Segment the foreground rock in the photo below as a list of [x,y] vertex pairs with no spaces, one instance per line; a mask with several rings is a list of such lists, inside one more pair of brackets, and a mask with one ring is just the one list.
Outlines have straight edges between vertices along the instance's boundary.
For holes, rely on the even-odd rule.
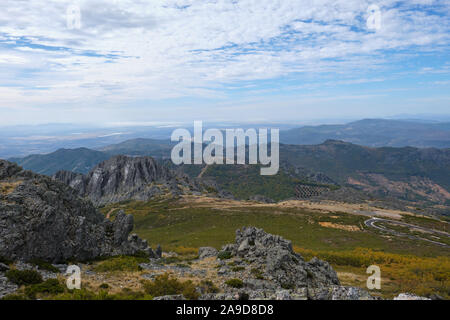
[[[200,298],[207,300],[233,300],[237,297],[245,297],[252,300],[305,300],[309,299],[320,300],[370,300],[375,299],[366,291],[360,288],[346,287],[341,286],[336,273],[328,263],[316,258],[306,262],[302,256],[294,252],[290,241],[286,240],[279,236],[266,233],[264,230],[253,227],[248,227],[236,231],[236,239],[234,244],[225,245],[218,255],[220,266],[217,275],[233,280],[236,285],[235,289],[225,284],[222,288],[225,292],[214,294],[205,294]],[[204,254],[208,250],[202,249],[199,253]],[[235,281],[240,278],[241,284]]]
[[423,297],[415,295],[416,294],[404,293],[400,293],[396,298],[395,296],[393,300],[432,300],[429,298]]
[[264,232],[264,230],[251,227],[236,231],[236,244],[228,245],[223,248],[225,251],[229,250],[233,255],[243,258],[259,267],[264,278],[275,283],[284,288],[320,287],[336,285],[340,284],[336,273],[327,262],[315,258],[308,262],[304,261],[302,256],[294,252],[290,241],[286,240],[281,237]]
[[131,255],[143,251],[153,255],[146,242],[140,239],[135,235],[130,235],[133,225],[133,217],[120,212],[113,223],[108,220],[96,210],[90,201],[81,199],[73,189],[60,182],[52,180],[51,178],[26,171],[14,164],[7,161],[0,160],[0,255],[11,260],[18,260],[29,261],[35,259],[39,259],[55,263],[70,260],[81,261],[93,259],[102,256],[120,255],[124,254]]

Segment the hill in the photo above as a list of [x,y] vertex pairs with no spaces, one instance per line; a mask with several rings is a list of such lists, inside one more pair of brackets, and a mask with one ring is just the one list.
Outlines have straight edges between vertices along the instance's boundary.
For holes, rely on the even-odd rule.
[[75,149],[60,149],[55,152],[47,154],[30,155],[24,158],[11,158],[10,161],[16,163],[25,169],[41,174],[47,175],[51,175],[58,171],[63,170],[71,171],[79,173],[87,173],[94,166],[100,162],[109,158],[110,156],[102,152],[84,148],[79,148]]
[[432,147],[441,148],[450,148],[450,123],[434,123],[414,121],[399,120],[367,119],[340,125],[330,125],[308,126],[302,127],[280,132],[280,139],[281,143],[289,144],[306,145],[319,144],[331,139],[339,140],[365,146],[378,147],[403,147],[410,146],[424,148]]

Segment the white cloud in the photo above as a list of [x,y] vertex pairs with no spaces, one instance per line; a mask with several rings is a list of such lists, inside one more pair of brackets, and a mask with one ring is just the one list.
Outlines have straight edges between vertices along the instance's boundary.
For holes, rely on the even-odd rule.
[[[0,75],[3,84],[10,81],[20,85],[1,90],[3,100],[16,105],[55,103],[122,103],[142,99],[154,100],[190,96],[219,97],[227,95],[223,90],[228,85],[236,85],[243,81],[253,81],[285,77],[294,73],[313,74],[332,72],[346,74],[355,81],[362,78],[365,71],[378,68],[396,60],[396,51],[414,48],[414,54],[423,50],[448,50],[448,13],[450,5],[448,1],[417,0],[413,1],[323,0],[96,0],[51,0],[44,3],[40,0],[3,0],[0,15],[0,42],[18,43],[16,48],[10,45],[0,51],[0,63],[10,64],[7,71],[14,75],[21,68],[34,70],[28,77],[10,79]],[[382,8],[382,29],[376,32],[366,30],[367,7],[374,2]],[[67,30],[66,9],[70,4],[78,4],[81,9],[82,28],[78,30]],[[427,6],[444,14],[436,15],[424,10],[417,10],[417,6]],[[39,85],[47,90],[29,91]],[[387,50],[391,52],[387,60],[383,56]]]

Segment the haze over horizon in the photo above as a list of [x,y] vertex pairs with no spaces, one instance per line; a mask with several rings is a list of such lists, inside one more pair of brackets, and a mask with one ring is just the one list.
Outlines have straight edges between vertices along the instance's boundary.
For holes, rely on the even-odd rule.
[[[368,1],[364,0],[316,1],[230,0],[200,1],[191,0],[119,1],[93,0],[50,0],[44,5],[38,0],[19,1],[3,0],[0,16],[0,126],[52,123],[106,124],[110,123],[218,121],[285,122],[320,119],[341,119],[384,118],[402,114],[450,114],[449,22],[450,2],[434,0],[397,1],[393,0]],[[374,12],[367,11],[371,5],[378,5],[381,19],[375,29],[367,23]],[[80,10],[79,29],[72,15]]]

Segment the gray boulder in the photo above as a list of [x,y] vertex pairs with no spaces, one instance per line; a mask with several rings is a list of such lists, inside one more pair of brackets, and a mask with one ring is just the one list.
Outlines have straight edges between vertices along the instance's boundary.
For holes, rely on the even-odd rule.
[[26,171],[14,164],[7,161],[0,160],[0,255],[11,260],[18,260],[29,261],[33,259],[39,259],[53,263],[64,262],[68,260],[84,261],[102,256],[121,255],[130,255],[142,251],[153,254],[146,242],[140,239],[135,235],[129,235],[133,225],[133,218],[121,212],[113,223],[97,211],[90,201],[80,198],[74,190],[68,186],[51,178]]
[[334,286],[329,287],[324,287],[308,288],[308,298],[312,300],[376,300],[378,299],[370,295],[367,291],[360,288],[354,287]]
[[199,248],[199,259],[204,259],[210,257],[214,257],[218,255],[218,251],[215,248],[211,247],[203,247]]
[[4,275],[0,274],[0,299],[1,299],[5,296],[13,293],[18,290],[18,286],[15,284],[9,281]]
[[236,256],[242,259],[245,259],[254,264],[261,270],[263,276],[266,280],[273,281],[283,288],[290,289],[339,285],[339,281],[336,273],[328,263],[315,258],[308,262],[304,261],[303,257],[293,251],[291,242],[279,236],[266,233],[264,230],[253,227],[247,227],[236,231],[236,240],[234,245],[225,246],[224,249],[230,250]]
[[423,297],[415,295],[416,294],[406,293],[400,293],[396,298],[395,296],[393,300],[432,300],[429,298]]

